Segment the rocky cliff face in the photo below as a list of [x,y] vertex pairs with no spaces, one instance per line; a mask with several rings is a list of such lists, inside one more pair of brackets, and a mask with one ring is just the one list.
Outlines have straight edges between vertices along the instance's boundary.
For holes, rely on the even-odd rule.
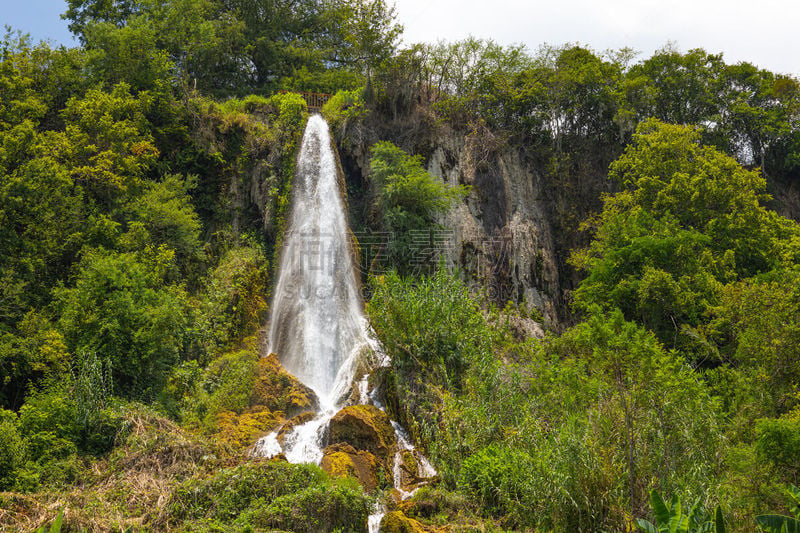
[[543,193],[544,181],[538,171],[525,161],[516,149],[503,149],[495,153],[481,153],[484,148],[477,138],[452,134],[437,141],[428,163],[428,171],[452,185],[462,184],[470,186],[470,193],[464,202],[452,209],[441,224],[448,229],[445,251],[448,264],[459,267],[469,279],[480,283],[487,291],[490,298],[502,305],[506,302],[522,303],[531,310],[536,309],[549,325],[559,324],[563,316],[564,298],[553,231]]
[[[566,260],[572,248],[583,243],[577,225],[600,206],[600,193],[610,188],[605,176],[608,162],[602,159],[598,165],[561,174],[557,178],[547,170],[549,159],[531,153],[519,144],[499,139],[487,131],[460,131],[438,124],[423,115],[414,119],[381,121],[376,118],[343,125],[336,133],[340,153],[351,190],[368,191],[367,179],[369,148],[376,140],[388,139],[410,153],[422,154],[431,173],[451,185],[463,184],[471,187],[468,197],[448,213],[441,222],[446,229],[438,238],[437,246],[451,266],[458,267],[465,279],[486,290],[490,298],[501,306],[509,302],[522,306],[551,329],[558,329],[569,322],[568,294],[577,280],[576,274]],[[358,200],[352,204],[358,209]]]

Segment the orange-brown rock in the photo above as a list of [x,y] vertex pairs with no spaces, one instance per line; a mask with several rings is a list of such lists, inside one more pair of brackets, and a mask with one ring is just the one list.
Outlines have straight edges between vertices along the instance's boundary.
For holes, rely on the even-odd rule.
[[385,465],[391,465],[391,457],[396,441],[396,435],[387,415],[376,407],[369,405],[357,405],[346,407],[341,410],[331,419],[328,434],[328,444],[346,443],[358,450],[369,451],[374,455]]
[[315,393],[282,367],[275,353],[268,356],[261,357],[257,363],[256,376],[250,400],[251,406],[264,406],[273,412],[282,412],[285,418],[290,418],[305,412],[315,412],[320,407]]
[[381,521],[379,529],[380,533],[432,533],[438,530],[435,528],[427,527],[418,521],[408,517],[400,511],[395,511],[386,514]]
[[348,444],[341,443],[327,446],[324,451],[321,466],[327,473],[334,477],[352,477],[357,479],[368,493],[378,487],[380,467],[378,460],[372,453],[362,450],[357,450]]

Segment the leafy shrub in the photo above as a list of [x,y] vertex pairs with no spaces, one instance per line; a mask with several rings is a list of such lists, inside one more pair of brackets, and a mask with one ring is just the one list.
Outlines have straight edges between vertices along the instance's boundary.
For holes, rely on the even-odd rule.
[[334,94],[322,108],[321,112],[328,122],[332,131],[336,131],[340,127],[346,122],[359,117],[367,112],[363,96],[363,89],[357,89],[350,91],[340,90]]
[[524,514],[525,509],[529,509],[533,498],[531,478],[535,471],[532,458],[523,451],[502,445],[493,444],[467,458],[462,464],[459,482],[459,488],[477,496],[487,511],[499,514]]
[[92,455],[99,456],[111,451],[116,441],[116,438],[123,426],[124,420],[118,408],[114,407],[108,407],[95,411],[91,414],[83,431],[80,446],[81,451]]
[[326,476],[322,470],[313,465],[294,465],[279,461],[270,461],[247,464],[232,468],[223,469],[206,478],[196,477],[188,480],[179,486],[173,495],[170,505],[171,515],[176,518],[214,518],[222,520],[232,520],[257,500],[272,501],[281,496],[297,492],[307,487],[325,482]]
[[201,334],[204,353],[214,355],[230,347],[232,343],[256,331],[264,321],[268,305],[267,296],[269,289],[268,264],[265,258],[264,250],[253,244],[235,247],[225,252],[218,264],[209,275],[205,285],[206,294],[200,298],[199,309],[196,326]]
[[233,523],[244,529],[254,526],[261,528],[282,528],[301,531],[330,531],[334,530],[359,531],[365,527],[372,502],[358,486],[347,480],[331,480],[319,467],[310,464],[294,465],[279,460],[246,464],[233,468],[221,470],[206,478],[194,477],[179,485],[173,494],[168,509],[173,520],[205,520]]
[[270,99],[265,97],[253,94],[242,98],[232,98],[227,100],[220,104],[220,108],[227,112],[232,112],[254,114],[267,114],[271,105]]
[[760,458],[764,461],[773,464],[778,471],[789,476],[795,483],[800,472],[800,420],[790,419],[761,419],[756,422],[755,431],[756,435],[755,446]]
[[241,412],[248,406],[256,375],[256,367],[259,357],[258,351],[253,349],[244,349],[227,353],[212,361],[206,371],[203,386],[208,395],[204,408],[207,413],[205,423],[206,427],[215,427],[217,413],[227,410],[237,412]]
[[370,178],[374,184],[376,191],[373,207],[375,221],[380,229],[390,233],[388,248],[388,263],[402,273],[408,273],[415,269],[426,269],[431,267],[430,258],[420,257],[420,247],[426,248],[430,246],[431,232],[438,228],[434,218],[444,213],[452,204],[466,195],[468,189],[463,186],[451,187],[435,178],[423,168],[421,156],[411,156],[390,142],[377,142],[370,150]]
[[272,96],[268,99],[269,104],[277,110],[277,116],[275,124],[279,129],[295,133],[297,136],[301,133],[302,127],[308,115],[307,104],[305,100],[300,94],[292,93],[279,93]]
[[200,237],[201,224],[192,204],[189,194],[196,185],[196,178],[192,176],[187,178],[177,175],[167,175],[161,181],[148,183],[143,194],[130,203],[125,210],[129,213],[129,233],[122,238],[132,250],[139,250],[149,246],[156,248],[162,245],[175,252],[175,265],[181,274],[190,278],[199,275],[199,266],[203,259]]
[[373,502],[357,484],[350,485],[326,483],[304,489],[296,493],[280,496],[267,505],[255,505],[240,518],[259,528],[277,529],[302,533],[308,533],[342,531],[362,531],[373,508]]
[[430,276],[423,276],[419,279],[402,278],[394,272],[375,280],[375,292],[368,305],[371,323],[391,356],[393,367],[405,375],[424,374],[428,383],[460,389],[466,369],[472,364],[491,359],[491,332],[476,302],[463,282],[441,269]]
[[73,352],[95,352],[105,354],[111,361],[115,391],[121,395],[134,398],[153,397],[161,389],[170,367],[180,359],[188,332],[188,305],[186,292],[182,286],[175,284],[165,284],[165,277],[174,257],[173,252],[160,248],[142,253],[117,253],[95,250],[87,252],[81,263],[75,285],[71,288],[61,287],[55,291],[60,318],[59,324]]
[[197,392],[203,371],[197,360],[190,360],[175,366],[172,371],[160,396],[160,402],[170,417],[182,421],[188,421],[184,418],[188,412],[193,414],[192,419],[204,417],[206,407],[197,405]]
[[24,439],[27,460],[17,474],[17,490],[29,491],[37,489],[41,485],[55,485],[60,486],[73,481],[79,470],[78,457],[78,444],[81,440],[81,427],[78,420],[76,403],[69,390],[62,388],[54,388],[32,395],[20,409],[19,418],[19,432]]
[[590,319],[559,336],[532,343],[513,340],[494,313],[487,318],[463,283],[442,271],[414,282],[392,274],[375,281],[375,293],[368,306],[371,323],[393,360],[386,378],[387,405],[422,443],[445,484],[477,497],[492,515],[503,519],[506,526],[574,531],[622,528],[627,517],[642,512],[647,490],[655,486],[707,499],[709,484],[719,470],[721,458],[716,452],[722,440],[716,401],[679,354],[665,350],[652,333],[625,319],[620,312],[604,314],[595,309]]
[[339,90],[356,89],[364,84],[364,77],[358,73],[349,70],[337,69],[330,69],[319,71],[309,71],[305,65],[295,70],[292,75],[281,79],[281,88],[291,91],[310,91],[324,93],[331,93]]
[[69,355],[63,336],[43,315],[29,311],[17,325],[18,334],[0,333],[0,365],[3,375],[3,386],[0,390],[0,404],[17,410],[27,393],[34,387],[55,380],[60,380],[67,374]]
[[[19,411],[19,429],[22,435],[29,437],[38,433],[48,433],[54,436],[74,443],[80,440],[80,426],[78,422],[77,405],[70,391],[64,388],[54,388],[32,395]],[[38,454],[32,451],[32,457],[37,458]]]
[[25,450],[24,443],[18,432],[18,420],[16,414],[10,411],[0,409],[0,491],[9,490],[13,486],[15,478],[15,471],[23,462],[25,455]]

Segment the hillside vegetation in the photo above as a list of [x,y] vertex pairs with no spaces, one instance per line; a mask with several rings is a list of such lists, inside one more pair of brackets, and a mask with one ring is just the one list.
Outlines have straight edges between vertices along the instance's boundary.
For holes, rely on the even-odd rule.
[[[602,55],[582,46],[543,47],[535,53],[480,40],[398,47],[402,29],[383,0],[289,1],[231,0],[69,0],[66,17],[81,46],[60,49],[8,32],[0,47],[0,529],[28,531],[51,523],[61,511],[65,530],[300,531],[364,531],[377,501],[388,506],[384,531],[630,531],[695,508],[683,531],[712,531],[712,517],[722,516],[728,531],[755,531],[759,514],[785,516],[758,522],[766,531],[793,531],[800,477],[800,224],[800,84],[797,79],[699,50],[664,49],[645,59],[626,49]],[[368,319],[392,361],[371,376],[391,417],[403,424],[439,473],[439,482],[398,503],[384,481],[367,491],[355,479],[330,476],[318,467],[255,458],[246,453],[256,440],[315,403],[312,393],[261,351],[298,148],[309,109],[295,90],[335,93],[323,110],[341,151],[352,227],[357,231]],[[470,269],[469,257],[432,253],[429,246],[455,206],[473,206],[487,226],[496,217],[484,182],[503,153],[514,153],[544,185],[559,274],[555,311],[517,292],[508,299],[486,290],[489,280]],[[465,164],[446,182],[428,171],[437,148],[455,139],[464,144]],[[515,264],[506,256],[492,275],[511,277]],[[385,235],[384,249],[375,251],[365,235]]]

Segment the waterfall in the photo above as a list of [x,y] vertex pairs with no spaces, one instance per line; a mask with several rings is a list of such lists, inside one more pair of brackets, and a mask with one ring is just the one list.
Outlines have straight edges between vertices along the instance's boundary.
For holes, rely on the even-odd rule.
[[327,122],[316,113],[309,118],[298,157],[291,209],[273,302],[270,330],[270,351],[278,355],[284,367],[316,392],[323,410],[335,409],[352,384],[354,368],[358,354],[369,342],[358,283],[353,262],[344,205],[337,176],[337,166]]
[[275,431],[259,440],[253,450],[254,454],[270,457],[283,452],[292,463],[310,462],[318,464],[322,458],[320,435],[351,390],[359,357],[365,349],[374,346],[362,308],[360,291],[353,262],[343,199],[339,186],[336,161],[327,122],[316,113],[309,118],[301,144],[292,192],[292,204],[275,289],[270,326],[269,351],[277,354],[283,366],[317,394],[320,402],[320,412],[316,418],[294,428],[280,444]]
[[[336,160],[327,123],[320,115],[312,115],[308,120],[298,157],[291,208],[273,301],[268,350],[277,354],[283,366],[318,395],[321,411],[311,420],[293,427],[280,442],[276,431],[260,439],[253,448],[252,454],[269,457],[283,453],[291,463],[309,462],[319,464],[323,457],[321,440],[329,421],[344,403],[355,385],[360,403],[370,403],[383,409],[368,385],[368,373],[355,383],[355,373],[362,354],[371,353],[377,356],[372,362],[376,366],[388,365],[389,361],[369,329],[364,314],[352,253],[342,194],[339,188]],[[392,422],[399,444],[394,456],[395,484],[403,498],[410,496],[401,486],[400,462],[404,451],[416,451],[398,423]],[[380,504],[367,522],[370,533],[377,532],[385,510]],[[437,475],[425,458],[416,452],[421,476]]]

